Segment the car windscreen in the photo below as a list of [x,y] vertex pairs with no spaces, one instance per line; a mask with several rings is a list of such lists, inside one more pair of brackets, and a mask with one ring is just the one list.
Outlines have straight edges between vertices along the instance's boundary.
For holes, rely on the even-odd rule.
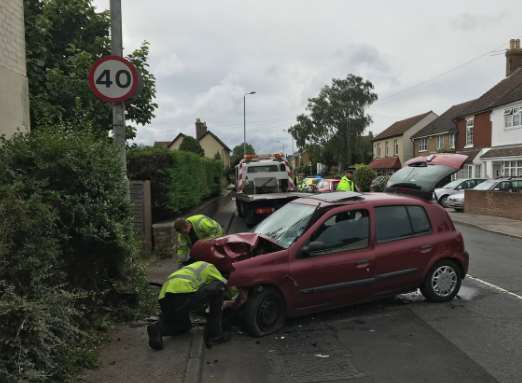
[[444,165],[428,165],[426,166],[405,166],[391,176],[387,184],[387,191],[392,191],[395,189],[407,189],[421,193],[432,193],[434,189],[450,175],[456,171],[455,169]]
[[462,179],[457,179],[459,180],[452,181],[442,187],[445,189],[453,189],[460,185],[463,181]]
[[476,190],[489,190],[495,186],[498,181],[494,180],[487,180],[479,184],[472,189]]
[[270,238],[284,248],[288,248],[294,241],[302,235],[308,224],[316,208],[316,205],[307,205],[299,203],[289,203],[278,210],[261,222],[256,228],[254,232]]
[[266,165],[262,166],[249,166],[247,169],[247,173],[259,173],[274,172],[278,172],[279,170],[278,166],[276,165]]

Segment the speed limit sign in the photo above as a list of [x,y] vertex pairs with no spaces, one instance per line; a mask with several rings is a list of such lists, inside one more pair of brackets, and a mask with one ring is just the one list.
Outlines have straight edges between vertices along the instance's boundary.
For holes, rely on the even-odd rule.
[[122,102],[136,95],[139,82],[139,78],[135,65],[120,56],[105,56],[96,61],[91,68],[89,72],[88,79],[89,87],[97,97],[106,102],[110,102],[115,103]]

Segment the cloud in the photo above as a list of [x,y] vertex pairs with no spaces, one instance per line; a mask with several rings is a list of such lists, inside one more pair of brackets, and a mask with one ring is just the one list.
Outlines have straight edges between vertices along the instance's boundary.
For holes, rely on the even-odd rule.
[[499,13],[493,14],[472,13],[466,12],[460,14],[450,19],[449,23],[452,28],[456,30],[468,32],[472,31],[481,30],[485,28],[489,28],[497,25],[505,20],[509,14],[504,11]]

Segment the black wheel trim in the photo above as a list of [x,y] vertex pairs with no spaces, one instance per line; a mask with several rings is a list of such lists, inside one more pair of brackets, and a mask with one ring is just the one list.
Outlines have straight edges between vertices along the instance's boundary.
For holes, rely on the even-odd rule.
[[257,310],[256,321],[259,328],[263,331],[267,331],[271,330],[274,325],[278,322],[282,314],[282,305],[280,301],[277,297],[273,296],[266,296],[259,305]]

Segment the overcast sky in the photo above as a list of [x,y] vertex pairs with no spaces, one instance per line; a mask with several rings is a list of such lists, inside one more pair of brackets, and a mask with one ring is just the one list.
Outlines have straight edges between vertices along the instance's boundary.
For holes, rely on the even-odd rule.
[[[137,142],[146,144],[171,140],[180,132],[194,135],[194,120],[199,117],[231,148],[243,140],[243,94],[254,89],[258,94],[247,96],[247,141],[253,144],[258,152],[281,150],[283,143],[289,152],[291,139],[285,130],[295,122],[295,117],[305,110],[308,98],[316,96],[323,85],[352,73],[372,81],[380,100],[368,110],[374,121],[370,128],[375,135],[395,121],[430,110],[440,114],[453,104],[474,99],[505,76],[505,58],[502,50],[508,47],[509,38],[522,38],[522,1],[518,0],[359,1],[339,0],[215,0],[182,1],[172,0],[123,0],[124,45],[127,53],[147,39],[151,44],[151,70],[156,75],[158,110],[152,124],[138,129]],[[109,0],[94,0],[99,9],[109,8]]]

